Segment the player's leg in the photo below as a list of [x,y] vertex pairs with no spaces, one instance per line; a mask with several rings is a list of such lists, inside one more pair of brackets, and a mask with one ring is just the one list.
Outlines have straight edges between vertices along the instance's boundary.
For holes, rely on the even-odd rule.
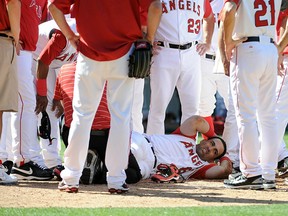
[[[287,110],[288,104],[288,55],[286,54],[285,53],[283,62],[284,68],[284,74],[281,76],[277,76],[276,98],[277,101],[276,106],[277,117],[278,135],[278,140],[280,144],[281,142],[278,155],[278,169],[285,165],[284,163],[284,159],[288,157],[288,153],[285,142],[284,143],[283,137],[285,134],[286,129],[288,121],[288,108]],[[279,174],[281,173],[284,174],[282,170]]]
[[235,169],[235,172],[240,171],[239,151],[240,145],[239,146],[238,130],[236,117],[235,110],[233,102],[233,99],[231,93],[230,86],[230,84],[228,88],[229,90],[228,101],[228,105],[226,106],[227,110],[227,114],[225,120],[223,133],[222,138],[226,141],[227,145],[227,151],[231,160],[233,164],[233,168]]
[[205,117],[210,116],[212,115],[215,108],[216,99],[215,98],[215,94],[217,90],[216,82],[215,77],[213,74],[214,61],[203,57],[201,57],[201,72],[202,76],[201,81],[202,82],[201,87],[201,93],[199,107],[199,115]]
[[142,111],[144,99],[144,83],[145,79],[135,79],[134,90],[133,104],[132,113],[132,130],[137,132],[142,133],[144,132],[143,121],[143,116]]
[[[201,75],[202,73],[201,82],[201,90],[199,106],[199,115],[205,118],[211,128],[214,130],[214,127],[212,115],[215,108],[216,99],[215,96],[216,90],[217,92],[216,86],[216,82],[214,74],[213,75],[214,60],[210,59],[206,59],[205,57],[201,57]],[[202,133],[203,138],[207,138],[203,135]]]
[[178,92],[181,105],[182,115],[181,119],[181,123],[182,123],[193,115],[199,114],[198,113],[200,99],[201,87],[201,73],[200,58],[199,54],[195,51],[196,47],[195,45],[189,49],[181,51],[180,53],[181,65],[180,70],[181,70],[179,78],[176,85],[177,85]]
[[31,72],[32,56],[32,52],[21,51],[18,57],[18,84],[19,88],[18,113],[11,113],[11,127],[12,149],[14,156],[14,166],[12,170],[13,174],[17,175],[17,177],[27,179],[39,179],[44,180],[53,178],[52,171],[40,166],[36,163],[31,160],[30,149],[31,147],[30,142],[37,142],[37,120],[36,115],[34,111],[36,104],[35,90],[33,81],[33,77]]
[[75,78],[73,104],[73,120],[70,128],[68,140],[69,144],[64,153],[64,163],[65,169],[61,173],[62,180],[64,180],[60,187],[64,184],[75,186],[78,189],[79,180],[81,176],[87,154],[90,136],[90,133],[93,120],[101,99],[104,87],[105,81],[102,77],[105,70],[97,64],[97,62],[88,58],[81,54],[78,54]]
[[[52,110],[52,104],[54,96],[54,92],[57,74],[56,70],[54,69],[50,69],[48,73],[47,80],[47,94],[48,104],[46,110],[47,113],[49,117],[51,126],[51,136],[52,140],[40,138],[40,145],[42,149],[42,153],[46,166],[50,168],[57,166],[62,164],[62,160],[60,156],[61,144],[59,125],[59,119],[55,116],[55,112],[53,111]],[[38,115],[38,123],[41,118],[42,115]]]
[[165,134],[165,127],[164,123],[166,111],[168,105],[173,95],[175,89],[176,83],[179,77],[180,71],[180,60],[179,51],[171,48],[159,47],[159,53],[153,57],[153,64],[151,65],[150,86],[151,91],[149,112],[148,116],[147,129],[147,134]]
[[[109,192],[118,191],[124,192],[128,190],[126,183],[125,185],[126,175],[125,170],[127,167],[130,148],[129,141],[132,128],[131,127],[131,116],[133,101],[135,79],[127,77],[128,66],[127,61],[131,50],[126,55],[116,60],[107,63],[107,67],[110,72],[107,76],[108,83],[107,84],[107,101],[109,110],[111,117],[111,124],[106,152],[105,162],[108,170],[107,177]],[[117,159],[117,162],[114,160]]]
[[238,53],[233,58],[231,62],[232,73],[230,77],[233,101],[237,118],[237,124],[239,128],[240,150],[240,168],[242,173],[247,177],[251,177],[261,175],[262,171],[259,163],[258,162],[260,145],[258,137],[258,130],[256,114],[256,110],[258,106],[258,96],[259,92],[258,88],[259,84],[259,71],[263,70],[263,66],[261,67],[253,62],[259,62],[263,61],[257,54],[255,47],[252,51],[248,48],[249,44],[245,43],[238,46],[236,51]]

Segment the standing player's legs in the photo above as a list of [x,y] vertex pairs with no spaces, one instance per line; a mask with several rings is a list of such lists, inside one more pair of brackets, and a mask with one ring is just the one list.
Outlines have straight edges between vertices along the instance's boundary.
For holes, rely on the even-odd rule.
[[205,117],[211,116],[212,115],[215,108],[216,98],[215,100],[215,95],[217,90],[216,87],[216,83],[213,74],[214,60],[208,59],[201,57],[201,72],[202,76],[201,83],[202,81],[201,88],[201,93],[199,107],[199,115]]
[[[59,120],[60,119],[56,118],[55,113],[52,109],[52,104],[54,96],[54,92],[57,74],[57,71],[54,69],[50,69],[48,73],[47,80],[47,94],[48,104],[46,110],[46,111],[49,116],[50,121],[51,125],[51,138],[53,139],[51,142],[47,139],[40,138],[40,145],[42,149],[42,152],[43,158],[47,167],[51,168],[62,164],[62,160],[60,156],[61,143],[60,134],[59,124]],[[42,116],[40,114],[38,118]],[[39,123],[39,118],[38,121]]]
[[108,81],[107,86],[107,98],[108,106],[111,117],[111,124],[106,152],[105,162],[108,170],[107,177],[108,188],[124,191],[129,190],[125,186],[126,174],[124,170],[127,168],[130,149],[131,123],[131,116],[134,92],[132,91],[134,86],[135,79],[127,77],[128,69],[128,60],[131,49],[126,55],[116,60],[112,61],[106,63],[106,67],[109,71],[105,77]]
[[100,63],[86,57],[80,53],[77,59],[77,63],[75,75],[74,93],[73,100],[73,120],[70,128],[68,140],[69,144],[64,153],[64,162],[65,170],[61,171],[61,176],[65,183],[69,185],[78,185],[82,172],[87,154],[90,136],[90,133],[93,120],[101,99],[105,83],[103,77],[103,73],[108,72],[102,67],[100,67]]
[[276,106],[277,121],[278,129],[278,143],[281,143],[280,146],[279,150],[278,161],[280,161],[287,157],[288,157],[288,153],[285,142],[284,143],[283,137],[284,137],[288,121],[288,55],[286,54],[285,53],[283,61],[284,69],[284,74],[281,76],[277,76],[276,101],[277,99]]
[[[148,117],[147,128],[147,134],[165,134],[165,127],[164,123],[166,111],[168,105],[172,97],[173,93],[175,89],[176,83],[179,78],[181,68],[180,61],[180,55],[179,50],[175,49],[162,47],[158,47],[159,53],[153,56],[151,68],[150,83],[151,94],[150,99],[150,104]],[[189,60],[191,62],[191,56]]]
[[145,79],[135,79],[134,90],[133,104],[132,113],[132,130],[137,132],[142,133],[144,132],[143,121],[143,116],[142,111],[144,100],[144,85]]
[[238,135],[238,130],[236,117],[235,110],[233,102],[233,97],[232,99],[230,84],[228,88],[229,89],[228,104],[226,107],[227,109],[227,114],[225,120],[223,133],[222,138],[226,141],[227,145],[227,152],[233,164],[233,169],[234,167],[238,171],[240,166],[239,155],[239,149],[240,147]]
[[18,57],[18,78],[19,88],[18,113],[12,113],[11,116],[12,128],[11,126],[12,142],[12,148],[14,156],[14,162],[19,163],[22,161],[26,162],[30,161],[30,144],[33,140],[34,136],[37,132],[36,124],[35,124],[37,120],[34,111],[36,103],[35,90],[33,83],[33,77],[31,73],[32,53],[24,51],[21,51]]
[[275,171],[277,167],[279,147],[281,143],[275,142],[275,137],[277,140],[278,134],[278,128],[274,126],[277,125],[276,110],[276,99],[275,95],[277,80],[277,50],[273,43],[269,43],[267,44],[261,44],[260,56],[259,61],[267,62],[266,68],[263,68],[263,73],[260,80],[259,86],[258,109],[259,124],[260,124],[261,147],[260,151],[261,155],[261,159],[262,175],[265,180],[275,180]]
[[180,75],[176,85],[178,92],[181,105],[182,115],[181,120],[181,124],[187,119],[194,115],[198,114],[199,104],[200,100],[201,86],[201,74],[200,57],[196,50],[196,46],[192,46],[191,48],[186,50],[180,51]]
[[[257,43],[253,43],[253,47],[250,43],[245,43],[238,46],[237,51],[237,62],[233,58],[233,72],[231,78],[232,95],[236,113],[239,130],[240,152],[240,168],[243,174],[248,177],[257,176],[263,174],[263,177],[268,180],[275,178],[274,167],[278,149],[278,145],[273,146],[277,148],[271,148],[274,138],[271,134],[277,134],[277,131],[275,119],[275,98],[276,76],[274,57],[272,55],[277,56],[275,47],[267,41],[267,44]],[[259,131],[261,131],[260,138],[262,143],[261,148],[261,167],[259,163],[259,151],[260,147],[259,138]],[[263,64],[255,64],[255,62],[263,62]],[[257,112],[259,118],[256,117],[256,110]],[[266,72],[268,68],[271,72]],[[265,63],[269,63],[271,61],[271,65]]]
[[[245,43],[236,48],[234,57],[231,61],[231,70],[232,72],[230,77],[232,94],[239,130],[240,152],[240,167],[241,171],[245,176],[250,177],[261,175],[262,171],[259,163],[258,162],[260,145],[258,137],[258,129],[256,115],[257,104],[258,98],[259,74],[263,67],[256,68],[255,63],[257,55],[257,50],[253,50],[253,53],[248,53],[248,43]],[[250,58],[252,54],[253,58]],[[257,59],[260,63],[261,61]]]
[[29,179],[37,179],[42,180],[51,179],[53,176],[51,170],[46,169],[31,161],[30,149],[31,147],[30,143],[37,142],[37,119],[36,115],[34,111],[36,104],[36,95],[33,81],[33,77],[31,72],[32,60],[32,53],[25,51],[21,51],[17,59],[18,69],[19,100],[18,101],[18,113],[11,113],[11,127],[12,149],[14,157],[14,166],[12,170],[13,174],[17,175],[18,178]]

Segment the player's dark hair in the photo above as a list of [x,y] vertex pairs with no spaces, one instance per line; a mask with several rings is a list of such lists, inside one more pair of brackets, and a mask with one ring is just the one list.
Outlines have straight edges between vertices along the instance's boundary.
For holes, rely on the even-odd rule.
[[222,142],[224,149],[223,153],[214,159],[215,160],[219,159],[225,155],[227,150],[227,146],[225,141],[220,137],[216,136],[212,136],[214,137],[210,137],[208,140],[214,139],[218,139]]

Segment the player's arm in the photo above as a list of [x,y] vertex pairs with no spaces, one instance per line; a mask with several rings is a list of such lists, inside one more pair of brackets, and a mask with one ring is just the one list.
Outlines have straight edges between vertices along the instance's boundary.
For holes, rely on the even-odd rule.
[[214,30],[214,24],[215,22],[214,15],[211,8],[210,2],[207,0],[205,2],[205,13],[203,19],[203,42],[197,44],[196,49],[199,55],[203,55],[209,50],[211,46],[211,42]]
[[16,44],[18,44],[19,40],[20,28],[21,7],[21,2],[18,0],[9,0],[7,4],[7,8],[9,19],[11,30],[11,37],[12,35],[14,39]]
[[48,106],[47,91],[47,81],[46,79],[48,75],[49,67],[49,66],[54,59],[58,56],[59,56],[62,51],[65,47],[67,43],[66,39],[62,32],[58,30],[54,30],[54,32],[52,36],[40,54],[38,60],[36,72],[37,73],[36,88],[37,92],[35,113],[38,114],[43,111],[46,110],[47,104]]
[[211,137],[215,135],[215,132],[210,127],[208,123],[203,117],[196,115],[194,115],[183,122],[180,127],[180,131],[183,135],[191,137],[194,136],[199,132],[203,134],[208,137]]
[[79,39],[80,37],[74,33],[68,24],[66,20],[63,12],[59,9],[58,9],[56,5],[52,2],[49,6],[49,10],[53,18],[56,22],[59,27],[65,36],[70,42],[72,46],[73,46],[76,50],[79,42]]
[[224,156],[220,159],[220,160],[219,164],[215,166],[212,167],[205,172],[205,178],[209,179],[226,178],[232,173],[232,163],[230,159],[228,157]]
[[221,20],[220,23],[218,35],[218,47],[220,55],[221,60],[223,65],[224,71],[226,76],[230,76],[230,61],[227,59],[225,50],[224,35],[224,28],[223,23]]
[[224,156],[223,156],[217,164],[215,163],[211,163],[199,169],[196,173],[191,176],[191,178],[202,179],[220,179],[227,178],[232,171],[232,163],[228,157]]
[[[234,1],[236,0],[227,0],[221,12],[221,18],[223,22],[224,38],[225,49],[226,55],[228,60],[230,60],[232,55],[232,52],[236,45],[243,42],[244,41],[248,39],[246,38],[241,38],[238,40],[233,40],[232,38],[232,34],[234,29],[235,21],[235,16],[237,9],[237,5]],[[235,1],[239,4],[240,1]]]
[[146,39],[152,44],[153,44],[155,35],[156,32],[160,22],[162,14],[162,5],[160,1],[158,0],[156,0],[151,3],[148,10],[147,23],[147,32]]
[[278,42],[278,53],[281,54],[286,46],[288,45],[288,20],[287,15],[282,21],[280,29],[280,33],[281,37],[279,41]]

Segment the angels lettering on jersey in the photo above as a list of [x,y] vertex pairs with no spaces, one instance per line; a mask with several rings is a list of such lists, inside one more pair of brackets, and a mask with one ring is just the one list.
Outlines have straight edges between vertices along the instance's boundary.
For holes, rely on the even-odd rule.
[[200,40],[201,39],[202,25],[202,21],[204,17],[209,15],[205,13],[207,8],[207,12],[211,11],[211,7],[208,0],[162,0],[162,15],[160,23],[155,36],[155,39],[161,41],[166,41],[177,44],[184,44],[188,42]]
[[161,163],[168,164],[172,163],[176,165],[179,170],[181,175],[186,179],[188,178],[196,172],[201,168],[209,163],[202,160],[199,156],[196,151],[196,142],[194,139],[175,134],[171,134],[169,135],[151,135],[149,138],[154,148],[157,158],[157,163]]
[[174,0],[169,0],[171,1],[167,2],[162,1],[162,12],[164,13],[168,13],[170,11],[177,10],[175,9],[183,10],[187,10],[192,11],[198,15],[199,17],[200,15],[200,9],[201,7],[197,2],[188,0],[178,0],[180,1]]

